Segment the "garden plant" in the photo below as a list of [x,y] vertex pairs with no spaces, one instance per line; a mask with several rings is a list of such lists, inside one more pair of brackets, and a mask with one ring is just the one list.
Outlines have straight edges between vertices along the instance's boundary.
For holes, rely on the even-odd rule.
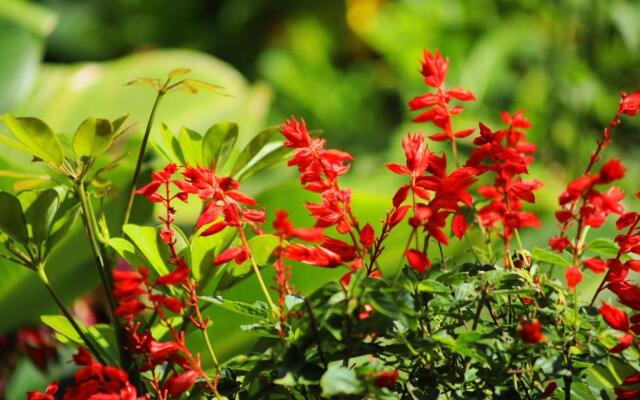
[[[576,399],[640,399],[640,312],[640,288],[633,280],[640,267],[640,213],[625,209],[625,194],[613,184],[625,178],[625,166],[607,153],[617,126],[640,112],[640,92],[622,93],[609,125],[603,129],[583,173],[558,194],[557,229],[546,248],[530,247],[521,239],[520,230],[540,228],[541,222],[531,208],[542,181],[527,177],[537,146],[527,141],[526,132],[532,125],[521,109],[501,112],[502,126],[456,126],[464,102],[476,100],[471,90],[445,87],[449,60],[438,51],[424,51],[419,70],[427,91],[408,102],[416,124],[426,124],[427,135],[417,128],[402,139],[405,159],[385,164],[389,171],[405,178],[378,221],[362,221],[341,178],[349,172],[352,154],[329,147],[319,131],[309,129],[302,117],[294,117],[258,133],[245,147],[237,150],[238,124],[218,121],[203,134],[185,129],[177,135],[153,122],[163,98],[175,91],[212,91],[226,96],[225,88],[188,77],[188,69],[173,70],[164,80],[140,79],[130,83],[148,86],[157,93],[141,142],[121,221],[108,221],[106,205],[113,194],[108,177],[121,160],[117,141],[130,130],[125,116],[115,120],[88,117],[73,135],[57,134],[42,120],[5,114],[3,120],[14,137],[0,136],[1,142],[33,157],[32,162],[47,165],[50,187],[0,194],[1,256],[36,273],[61,312],[41,319],[54,332],[55,344],[46,329],[30,331],[30,356],[44,364],[61,346],[74,349],[75,372],[68,378],[26,395],[30,400],[193,399]],[[82,224],[93,253],[108,323],[87,326],[65,305],[48,276],[48,255],[75,224]],[[269,168],[284,168],[284,161],[299,172],[299,182],[316,200],[302,204],[288,204],[288,210],[265,210],[240,184]],[[215,356],[216,341],[228,331],[202,312],[213,306],[252,319],[241,328],[255,338],[251,350],[225,361]],[[289,281],[300,268],[343,269],[342,279],[325,284],[310,294],[298,291]],[[389,236],[408,233],[402,259],[393,266],[380,266]],[[250,303],[226,297],[226,291],[253,274],[261,287]],[[135,203],[153,202],[158,220],[143,225],[129,221]],[[151,135],[161,137],[153,146],[167,164],[147,177],[143,172]],[[316,222],[313,226],[294,226],[286,211],[305,207]],[[187,204],[200,210],[190,226],[177,226],[176,215]],[[580,283],[587,273],[602,282],[585,302]],[[610,218],[615,220],[616,237],[602,237],[597,230]],[[466,251],[456,258],[448,255],[448,245],[457,240]],[[450,152],[431,152],[428,141],[450,143]],[[460,140],[473,144],[468,156],[458,149]],[[194,342],[204,343],[205,352],[194,351]],[[608,291],[617,303],[600,299]],[[275,280],[265,279],[264,272],[271,269]]]

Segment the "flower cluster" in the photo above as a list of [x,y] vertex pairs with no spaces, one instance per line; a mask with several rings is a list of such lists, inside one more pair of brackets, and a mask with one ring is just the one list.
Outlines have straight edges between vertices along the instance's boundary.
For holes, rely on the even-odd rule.
[[413,119],[414,122],[431,122],[442,131],[430,136],[430,139],[437,141],[449,140],[455,144],[456,138],[463,138],[469,136],[475,129],[467,129],[454,132],[451,121],[451,116],[460,114],[463,110],[463,106],[456,106],[450,107],[449,103],[454,99],[461,101],[471,101],[476,99],[471,91],[461,88],[456,88],[447,90],[445,87],[445,80],[448,70],[449,60],[444,58],[438,49],[434,54],[429,51],[425,50],[423,54],[423,59],[421,63],[421,73],[426,84],[432,88],[436,89],[436,93],[429,93],[416,97],[408,103],[412,111],[419,111],[427,109]]
[[490,202],[478,210],[478,221],[488,233],[501,226],[502,230],[500,234],[503,240],[506,266],[511,262],[510,253],[510,240],[514,234],[518,234],[518,230],[524,227],[540,227],[540,222],[534,213],[523,211],[523,202],[534,203],[535,199],[534,191],[542,186],[542,182],[538,180],[523,180],[521,175],[528,173],[528,166],[532,161],[536,146],[527,142],[524,130],[530,128],[531,124],[524,116],[522,110],[510,115],[506,112],[502,112],[502,121],[507,124],[507,128],[493,132],[486,126],[480,123],[480,135],[474,139],[473,143],[477,146],[471,153],[467,165],[476,169],[481,173],[490,172],[495,176],[492,186],[478,186],[478,192]]
[[[460,238],[464,235],[467,228],[466,218],[463,212],[463,206],[472,207],[473,198],[468,191],[470,186],[476,181],[477,170],[472,167],[460,167],[447,174],[447,162],[446,155],[438,156],[428,150],[423,134],[417,133],[408,135],[402,142],[406,160],[405,165],[394,163],[386,164],[387,168],[397,174],[411,177],[409,183],[400,187],[396,192],[393,199],[393,204],[396,210],[401,210],[404,202],[411,196],[411,208],[413,212],[409,222],[412,228],[409,243],[418,233],[420,228],[426,233],[427,239],[432,236],[439,244],[448,245],[448,236],[444,230],[448,216],[454,215],[451,221],[451,229],[455,236]],[[412,267],[423,274],[430,264],[425,249],[411,248],[406,251],[407,260]]]
[[73,358],[75,363],[81,367],[74,375],[75,380],[74,385],[66,389],[62,397],[58,397],[59,384],[56,381],[47,387],[45,393],[37,392],[28,392],[28,400],[53,400],[60,398],[67,400],[90,399],[110,399],[133,400],[145,400],[149,398],[145,395],[139,395],[136,388],[130,382],[126,372],[118,368],[112,366],[104,365],[94,360],[90,354],[84,349],[80,348],[78,352]]

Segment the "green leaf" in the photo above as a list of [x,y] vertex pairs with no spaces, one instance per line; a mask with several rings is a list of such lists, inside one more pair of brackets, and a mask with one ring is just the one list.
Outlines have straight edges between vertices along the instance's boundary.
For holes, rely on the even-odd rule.
[[52,189],[48,189],[40,192],[36,192],[37,196],[33,202],[26,208],[25,215],[27,223],[31,226],[31,236],[34,243],[39,244],[46,240],[49,235],[55,215],[59,206],[59,199],[57,191]]
[[323,397],[329,397],[339,395],[353,395],[363,392],[364,386],[357,377],[356,373],[354,370],[341,366],[330,366],[328,370],[323,374],[320,383]]
[[25,245],[29,241],[28,232],[25,215],[24,215],[21,204],[18,198],[4,191],[0,191],[0,229],[11,238]]
[[140,265],[145,265],[146,263],[145,259],[138,254],[134,245],[129,241],[125,239],[121,238],[110,238],[107,243],[110,247],[114,249],[121,257],[131,265],[137,266]]
[[431,279],[427,279],[422,281],[418,284],[418,290],[421,292],[433,293],[438,294],[447,294],[451,291],[448,287],[438,281]]
[[59,217],[54,223],[49,233],[49,237],[47,240],[47,249],[50,250],[63,238],[67,235],[72,228],[76,222],[80,214],[80,205],[76,204],[70,209],[66,211],[63,216]]
[[63,152],[61,144],[57,137],[49,127],[42,121],[36,118],[15,118],[9,114],[4,114],[4,122],[16,138],[30,150],[29,153],[37,157],[50,162],[56,165],[60,165],[63,160]]
[[548,263],[553,265],[564,266],[570,266],[571,264],[570,262],[559,254],[554,253],[548,250],[537,247],[533,247],[531,254],[533,259],[540,262]]
[[158,246],[159,243],[157,230],[152,227],[145,227],[132,224],[128,224],[123,227],[124,232],[136,246],[148,261],[151,267],[156,271],[158,275],[166,275],[169,271],[163,259]]
[[291,154],[292,150],[279,143],[273,150],[269,150],[266,154],[254,162],[249,164],[245,169],[241,171],[238,177],[240,181],[247,179],[264,170],[286,159]]
[[84,344],[84,342],[68,320],[62,315],[41,315],[41,320],[44,324],[48,326],[58,333],[62,335],[66,338],[77,344]]
[[[223,249],[227,247],[236,234],[236,230],[231,228],[226,228],[215,235],[205,236],[201,236],[198,232],[192,236],[190,246],[192,261],[192,272],[195,278],[199,280],[201,276],[205,276],[207,271],[211,271],[213,267],[213,262],[215,258]],[[202,230],[207,229],[204,226]]]
[[181,151],[187,164],[193,166],[202,166],[202,150],[201,150],[203,138],[199,133],[186,128],[182,128],[179,135],[178,140]]
[[111,122],[105,119],[100,119],[91,117],[84,120],[77,129],[72,142],[72,147],[75,154],[80,157],[97,157],[108,149],[113,142],[113,137],[114,129]]
[[[251,238],[248,242],[250,248],[257,265],[261,267],[267,264],[270,256],[278,245],[280,240],[277,236],[266,234]],[[247,260],[243,264],[239,265],[232,262],[226,265],[223,275],[218,283],[217,290],[224,290],[233,286],[248,276],[252,271],[251,261]]]
[[232,176],[243,169],[264,147],[279,131],[279,127],[269,127],[257,134],[246,146],[239,155],[230,173]]
[[617,244],[613,241],[609,239],[603,238],[597,238],[590,242],[587,247],[587,251],[591,252],[606,258],[610,258],[615,257],[618,253],[619,248]]
[[184,165],[186,162],[178,141],[166,124],[161,124],[161,140],[153,140],[152,144],[155,149],[166,161]]
[[220,296],[200,296],[201,300],[211,303],[238,314],[244,315],[264,320],[268,320],[269,316],[269,309],[267,304],[261,301],[257,301],[252,304],[243,302],[224,299]]
[[239,130],[237,124],[233,122],[228,121],[215,124],[208,129],[203,140],[202,149],[202,160],[205,166],[209,167],[215,163],[216,170],[220,170],[226,162],[230,154],[237,139]]

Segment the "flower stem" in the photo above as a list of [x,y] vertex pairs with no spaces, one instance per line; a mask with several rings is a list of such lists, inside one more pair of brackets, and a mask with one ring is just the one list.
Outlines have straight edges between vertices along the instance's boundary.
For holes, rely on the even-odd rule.
[[99,362],[106,364],[105,360],[93,341],[89,338],[66,307],[57,293],[50,284],[43,265],[37,267],[38,276],[54,300],[60,310],[76,332],[86,345],[89,350]]
[[112,317],[116,308],[116,304],[112,294],[111,282],[108,276],[105,263],[97,238],[94,225],[92,221],[91,211],[85,187],[84,182],[80,181],[76,186],[78,196],[80,201],[82,214],[83,223],[89,240],[94,257],[96,266],[98,270],[102,284],[107,294],[110,313]]
[[145,155],[148,141],[158,107],[161,100],[165,94],[166,82],[164,87],[158,91],[157,95],[153,104],[146,126],[142,142],[141,143],[134,173],[130,186],[130,189],[122,225],[124,227],[129,221],[131,214],[135,197],[135,193],[142,167],[142,163]]
[[245,234],[241,226],[237,229],[242,242],[245,249],[249,252],[249,256],[252,266],[254,272],[256,276],[267,301],[274,314],[278,312],[278,308],[272,300],[259,268],[252,253]]

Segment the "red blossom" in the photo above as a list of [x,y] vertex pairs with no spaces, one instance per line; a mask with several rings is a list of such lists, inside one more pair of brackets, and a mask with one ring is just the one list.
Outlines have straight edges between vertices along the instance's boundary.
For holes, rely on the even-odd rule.
[[582,280],[582,272],[579,267],[573,266],[566,269],[565,273],[565,277],[569,290],[573,291],[576,287]]
[[424,253],[418,250],[413,249],[409,249],[405,254],[408,262],[411,268],[422,274],[424,274],[427,268],[431,265],[430,261]]
[[600,314],[601,314],[608,325],[617,330],[625,332],[629,330],[630,326],[627,314],[623,311],[615,307],[603,302],[599,310]]
[[542,327],[539,321],[534,320],[529,322],[522,322],[521,327],[518,331],[523,341],[527,343],[533,344],[537,343],[541,343],[546,339],[542,333]]
[[374,375],[374,385],[379,388],[387,388],[391,389],[395,388],[397,381],[399,377],[399,374],[397,370],[391,371],[380,371]]
[[193,370],[189,370],[182,373],[172,375],[167,381],[163,387],[163,389],[167,390],[170,395],[175,398],[178,398],[193,386],[199,376],[199,373]]

